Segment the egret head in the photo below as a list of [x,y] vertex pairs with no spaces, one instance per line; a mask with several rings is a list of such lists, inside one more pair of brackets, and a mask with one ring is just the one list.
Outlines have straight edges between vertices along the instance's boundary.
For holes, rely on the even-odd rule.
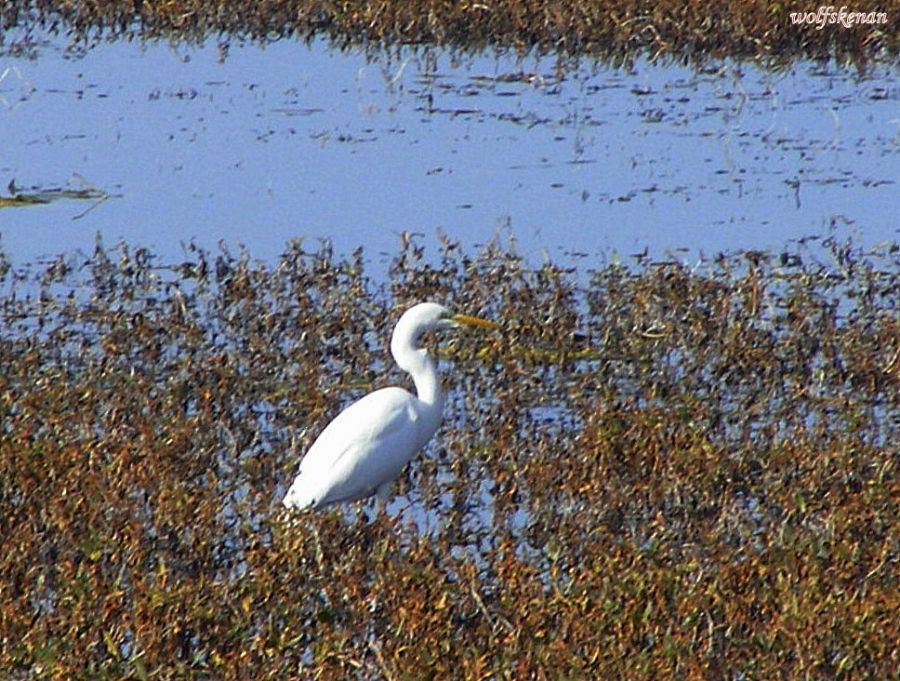
[[428,302],[418,304],[408,309],[401,317],[394,330],[391,343],[391,351],[399,366],[409,372],[418,361],[427,361],[427,354],[425,350],[418,347],[418,340],[423,333],[429,330],[440,330],[453,329],[465,326],[472,326],[493,329],[499,328],[496,323],[479,318],[461,314],[455,314],[445,306],[435,303]]

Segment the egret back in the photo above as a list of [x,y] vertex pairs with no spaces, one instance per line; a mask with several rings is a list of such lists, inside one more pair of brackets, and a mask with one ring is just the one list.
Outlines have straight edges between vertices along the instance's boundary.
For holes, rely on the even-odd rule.
[[302,509],[364,498],[373,494],[378,487],[393,480],[412,457],[432,436],[439,425],[442,405],[425,404],[408,392],[399,388],[392,387],[376,391],[355,402],[337,416],[325,429],[309,450],[300,465],[300,471],[284,500],[285,506]]

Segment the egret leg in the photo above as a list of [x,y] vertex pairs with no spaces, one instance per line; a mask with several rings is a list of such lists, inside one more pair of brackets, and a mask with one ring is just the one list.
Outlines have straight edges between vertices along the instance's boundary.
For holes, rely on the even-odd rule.
[[402,524],[415,530],[416,528],[415,518],[412,516],[411,511],[414,505],[414,501],[408,496],[406,496],[403,501],[403,505],[399,510],[397,514],[397,518]]
[[388,515],[386,506],[387,502],[390,498],[390,493],[392,481],[389,481],[380,485],[375,489],[374,502],[374,506],[371,517],[369,519],[370,523],[374,522],[383,515]]

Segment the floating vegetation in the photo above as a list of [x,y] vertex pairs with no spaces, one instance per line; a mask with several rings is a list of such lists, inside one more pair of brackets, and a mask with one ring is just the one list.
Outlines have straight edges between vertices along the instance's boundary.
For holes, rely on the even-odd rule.
[[[310,41],[320,37],[343,49],[359,47],[376,50],[413,46],[417,48],[448,47],[457,52],[472,52],[486,49],[559,55],[565,57],[587,56],[615,64],[626,64],[639,57],[696,62],[727,58],[782,63],[796,58],[850,62],[861,65],[873,59],[895,63],[900,46],[900,4],[895,0],[863,10],[825,5],[813,7],[807,2],[665,2],[646,0],[623,2],[617,0],[540,2],[533,0],[493,0],[489,2],[445,2],[438,0],[412,3],[387,0],[325,3],[307,0],[275,0],[266,2],[226,3],[212,0],[153,2],[75,0],[64,4],[19,0],[7,0],[0,11],[0,35],[16,27],[31,33],[36,27],[68,35],[77,43],[90,43],[101,37],[201,41],[211,37],[218,39],[224,55],[231,39],[266,41],[289,37]],[[16,45],[24,51],[29,47],[27,40]]]
[[48,188],[32,187],[24,190],[17,186],[14,179],[10,181],[7,187],[10,196],[0,196],[0,209],[4,208],[25,207],[45,205],[58,200],[88,200],[94,203],[72,219],[79,219],[85,215],[109,198],[109,194],[92,186],[81,176],[75,175],[72,180],[84,186],[78,187],[72,186],[73,182],[70,181],[69,186]]
[[[183,263],[159,263],[151,252],[124,244],[21,268],[0,257],[0,667],[7,678],[258,678],[767,678],[886,679],[896,674],[900,600],[900,246],[891,243],[870,253],[830,237],[798,244],[787,252],[726,254],[690,267],[678,262],[615,264],[592,270],[530,265],[511,251],[493,246],[473,255],[448,240],[430,259],[408,238],[381,285],[367,278],[362,251],[343,259],[293,243],[273,265],[254,261],[247,252],[207,252],[188,245]],[[372,508],[353,505],[308,515],[286,515],[278,503],[306,447],[341,406],[375,387],[407,380],[388,357],[387,340],[400,310],[426,298],[502,322],[494,337],[467,336],[441,350],[452,359],[447,418],[436,439],[395,485],[389,514],[370,518]]]

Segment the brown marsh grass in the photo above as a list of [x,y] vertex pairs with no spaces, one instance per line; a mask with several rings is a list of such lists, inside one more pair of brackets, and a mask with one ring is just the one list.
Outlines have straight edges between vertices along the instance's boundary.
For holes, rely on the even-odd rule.
[[[831,239],[780,254],[738,253],[690,267],[670,261],[591,270],[531,265],[502,247],[469,254],[449,241],[428,258],[414,242],[406,242],[383,285],[368,279],[361,251],[345,259],[292,244],[276,264],[257,263],[245,253],[191,251],[185,262],[168,264],[128,245],[52,260],[25,272],[0,259],[0,668],[5,679],[444,679],[875,679],[896,674],[900,606],[900,250],[895,243],[871,254]],[[288,517],[277,504],[307,444],[347,400],[388,383],[408,384],[387,356],[387,337],[402,308],[428,298],[502,322],[502,332],[433,343],[453,365],[444,371],[451,397],[444,427],[394,488],[399,498],[377,519],[359,506]]]
[[[446,47],[459,54],[487,50],[560,55],[564,58],[585,56],[617,65],[629,63],[639,57],[697,63],[726,58],[782,64],[795,59],[829,60],[861,66],[873,59],[895,64],[900,46],[900,0],[846,6],[846,10],[871,16],[877,23],[857,23],[824,16],[821,23],[794,24],[791,14],[817,12],[829,3],[751,1],[591,0],[490,0],[400,2],[396,0],[276,0],[240,2],[217,0],[174,0],[163,2],[124,0],[75,0],[63,3],[40,0],[6,0],[0,10],[0,35],[14,27],[30,32],[40,28],[67,35],[76,43],[89,43],[101,38],[158,39],[181,41],[217,40],[224,51],[231,40],[269,41],[288,37],[309,41],[322,37],[340,49],[359,48],[375,51],[410,46],[418,48]],[[841,4],[831,6],[837,13]]]

